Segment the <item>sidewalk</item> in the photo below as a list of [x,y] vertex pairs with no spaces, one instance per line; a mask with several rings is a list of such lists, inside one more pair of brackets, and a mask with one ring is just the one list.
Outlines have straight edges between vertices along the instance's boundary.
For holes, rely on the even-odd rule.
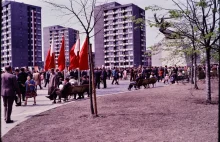
[[[24,106],[16,107],[14,102],[11,118],[13,121],[14,119],[14,123],[8,124],[7,125],[4,121],[4,110],[2,98],[1,101],[1,137],[5,135],[8,131],[20,123],[35,115],[40,113],[54,108],[66,104],[71,103],[69,102],[65,103],[57,104],[52,104],[52,101],[45,97],[46,96],[48,91],[47,88],[42,89],[44,90],[39,90],[37,91],[38,95],[36,98],[37,102],[37,106],[33,106],[33,98],[29,99],[28,98],[28,102],[27,106]],[[120,85],[111,85],[111,80],[107,80],[107,87],[106,89],[97,89],[97,95],[102,95],[115,94],[128,91],[127,89],[129,82],[129,80],[120,80]],[[101,88],[102,88],[103,85],[101,85]],[[76,101],[72,101],[70,102],[75,102]],[[162,84],[158,84],[159,86]]]
[[[205,104],[205,90],[191,91],[191,87],[189,84],[185,85],[180,84],[178,85],[170,85],[166,87],[160,87],[147,89],[143,89],[131,92],[123,93],[116,95],[110,95],[97,98],[99,117],[95,118],[90,116],[89,100],[78,101],[74,103],[70,103],[61,107],[49,110],[33,117],[20,124],[8,132],[2,139],[3,142],[14,142],[27,141],[36,142],[53,141],[58,142],[62,141],[69,142],[89,142],[93,141],[98,142],[119,142],[123,141],[128,142],[139,141],[148,142],[162,142],[166,141],[183,142],[218,142],[218,106],[217,85],[214,87],[212,96],[214,104],[208,105]],[[199,84],[199,88],[204,88],[204,84]]]

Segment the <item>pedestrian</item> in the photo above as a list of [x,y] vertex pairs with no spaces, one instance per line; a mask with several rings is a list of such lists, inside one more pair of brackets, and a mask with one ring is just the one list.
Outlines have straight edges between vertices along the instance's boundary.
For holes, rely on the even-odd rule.
[[100,89],[101,75],[101,71],[97,68],[97,70],[96,68],[94,72],[95,76],[95,88],[96,86],[99,90]]
[[35,87],[36,91],[37,89],[38,84],[41,90],[42,89],[41,84],[41,80],[40,75],[38,71],[34,71],[33,75],[33,79],[35,82]]
[[[15,96],[15,100],[16,106],[21,106],[21,98],[19,96]],[[18,78],[18,75],[20,70],[18,69],[16,69],[15,72],[16,80],[19,86]]]
[[12,74],[12,70],[11,66],[6,66],[5,68],[6,72],[1,74],[1,95],[3,99],[4,111],[4,118],[6,123],[12,123],[15,121],[11,120],[11,115],[12,111],[13,103],[15,99],[16,93],[20,96],[20,92],[18,84],[16,80],[16,76]]
[[26,94],[25,84],[28,74],[26,73],[24,68],[19,69],[22,71],[18,74],[18,76],[19,88],[21,92],[22,96],[22,101],[25,101],[25,92]]
[[119,80],[119,73],[117,69],[116,68],[113,72],[113,79],[112,84],[113,84],[115,80],[115,84],[119,85],[118,78]]
[[162,81],[163,76],[163,72],[162,68],[160,68],[158,74],[158,82],[161,81]]
[[49,82],[50,74],[48,70],[46,73],[45,71],[45,78],[44,76],[45,80],[45,84],[44,87],[48,86],[46,85],[50,83]]
[[167,73],[164,79],[164,84],[167,84],[165,83],[169,84],[169,79],[170,79],[168,74]]
[[55,73],[54,69],[51,69],[50,78],[49,77],[48,91],[48,95],[50,95],[54,90],[54,89],[58,88],[58,85],[59,79],[56,73]]
[[130,76],[130,81],[131,83],[134,79],[134,71],[131,67]]
[[109,81],[111,78],[111,71],[109,67],[107,71],[107,77]]
[[104,67],[103,68],[101,75],[101,78],[103,82],[104,87],[102,88],[107,88],[107,82],[106,84],[107,77],[107,73]]
[[123,72],[123,79],[126,80],[127,80],[127,72],[126,68]]
[[34,100],[34,104],[32,105],[36,105],[36,95],[37,97],[36,89],[36,85],[34,80],[28,75],[27,77],[27,81],[25,83],[26,90],[26,94],[25,97],[26,97],[25,101],[25,105],[26,107],[28,98],[32,98],[33,96]]
[[41,85],[44,84],[44,73],[42,72],[40,73]]

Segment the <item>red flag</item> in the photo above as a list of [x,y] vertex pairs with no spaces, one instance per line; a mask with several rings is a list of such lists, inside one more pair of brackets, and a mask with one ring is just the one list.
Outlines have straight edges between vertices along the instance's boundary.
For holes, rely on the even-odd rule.
[[79,67],[79,53],[80,41],[78,38],[75,44],[74,44],[70,51],[70,61],[69,70],[75,69]]
[[44,70],[47,71],[48,71],[49,67],[50,59],[50,49],[49,49],[45,62]]
[[88,39],[87,37],[84,43],[80,52],[79,59],[79,69],[82,70],[88,70],[89,69],[88,62],[88,46],[89,42],[88,44]]
[[63,71],[65,68],[65,47],[64,43],[65,45],[65,40],[63,36],[62,40],[62,44],[60,50],[60,52],[58,58],[58,65],[59,71]]
[[52,42],[50,50],[50,57],[49,62],[48,69],[54,68],[55,70],[55,55],[53,51],[54,49],[54,41],[52,37]]

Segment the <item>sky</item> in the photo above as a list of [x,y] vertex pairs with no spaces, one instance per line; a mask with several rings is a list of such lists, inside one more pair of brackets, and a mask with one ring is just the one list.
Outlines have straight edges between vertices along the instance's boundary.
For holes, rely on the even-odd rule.
[[[76,18],[71,18],[73,19],[69,20],[70,17],[66,16],[63,16],[63,14],[56,10],[51,6],[46,3],[42,0],[16,0],[15,1],[20,2],[22,2],[28,4],[39,6],[42,8],[41,15],[42,13],[42,30],[43,32],[43,27],[57,25],[59,25],[72,28],[81,31],[79,32],[83,32],[83,30],[81,26]],[[174,4],[169,0],[115,0],[115,2],[117,2],[121,4],[127,4],[132,3],[144,9],[145,9],[146,6],[158,5],[164,7],[170,7]],[[146,46],[147,48],[157,43],[162,40],[164,36],[159,32],[157,28],[152,28],[146,25]],[[69,5],[69,0],[53,0],[54,4],[55,3],[66,5]],[[145,12],[146,19],[152,19],[153,17],[154,12],[148,11]],[[81,41],[85,38],[85,35],[80,35]],[[79,5],[75,5],[74,9],[80,9]],[[99,2],[103,3],[107,0],[99,0]],[[94,41],[94,39],[92,39],[92,44]],[[12,1],[14,1],[15,0],[11,0]]]

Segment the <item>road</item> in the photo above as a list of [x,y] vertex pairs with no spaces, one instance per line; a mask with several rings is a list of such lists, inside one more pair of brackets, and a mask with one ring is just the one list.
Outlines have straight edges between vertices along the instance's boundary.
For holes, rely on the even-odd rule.
[[[20,123],[35,115],[53,108],[64,105],[69,103],[73,103],[77,100],[59,104],[52,104],[52,101],[45,97],[47,94],[47,88],[43,88],[42,90],[37,90],[37,93],[38,95],[36,99],[37,104],[35,107],[33,104],[33,98],[29,99],[27,105],[28,106],[23,106],[17,107],[15,106],[15,102],[14,104],[12,112],[11,119],[14,120],[14,123],[8,124],[7,125],[4,121],[4,111],[3,102],[1,98],[1,137],[5,134],[11,129]],[[97,96],[113,95],[121,93],[128,92],[128,87],[129,81],[127,80],[121,80],[119,81],[119,85],[112,85],[110,80],[108,80],[107,83],[107,88],[102,90],[103,86],[101,83],[101,89],[97,89]],[[164,86],[162,83],[158,83],[157,82],[156,87]]]

